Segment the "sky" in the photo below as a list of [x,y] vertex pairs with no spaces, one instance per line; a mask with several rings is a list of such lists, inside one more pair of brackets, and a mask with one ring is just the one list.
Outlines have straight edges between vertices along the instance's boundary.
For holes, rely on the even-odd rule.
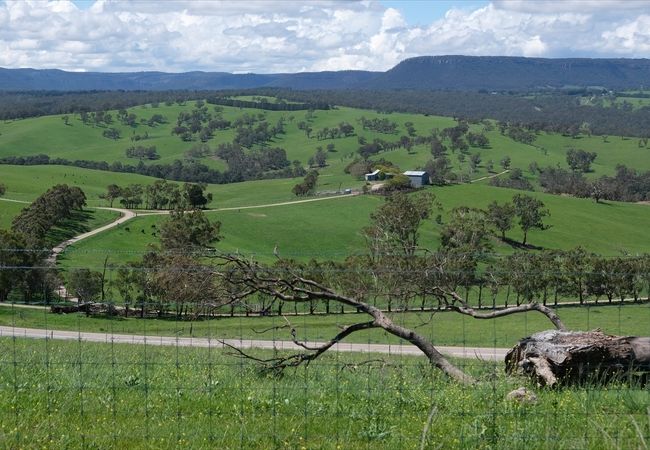
[[541,57],[611,57],[650,58],[650,0],[467,0],[463,1],[395,0],[193,0],[189,1],[173,0],[0,0],[0,68],[55,68],[72,71],[128,72],[148,70],[179,72],[198,70],[209,71],[271,73],[334,70],[387,70],[406,58],[427,55],[495,55]]

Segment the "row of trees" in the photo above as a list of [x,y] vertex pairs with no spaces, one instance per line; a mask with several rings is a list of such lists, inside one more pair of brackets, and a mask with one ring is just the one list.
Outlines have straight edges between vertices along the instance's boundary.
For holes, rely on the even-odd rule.
[[44,249],[48,231],[71,217],[75,211],[81,210],[86,203],[86,197],[81,189],[61,184],[52,187],[19,213],[13,220],[11,230],[0,230],[0,301],[6,301],[13,291],[19,291],[26,302],[38,296],[45,300],[52,298],[54,289],[61,284],[55,271],[41,263],[50,253],[50,249]]
[[158,180],[149,185],[133,184],[122,187],[115,184],[108,185],[106,192],[100,196],[109,202],[111,208],[115,200],[120,198],[120,204],[127,208],[164,209],[190,208],[194,209],[205,208],[212,199],[212,194],[205,192],[207,185],[202,183],[186,183],[181,186],[175,183],[170,183],[165,180]]
[[54,186],[48,190],[20,212],[12,221],[12,230],[23,234],[31,242],[37,242],[41,240],[51,228],[59,224],[64,220],[70,218],[75,210],[81,210],[86,203],[86,197],[83,191],[77,187],[70,187],[65,184],[59,184]]
[[398,127],[397,123],[386,118],[381,119],[377,118],[368,119],[363,116],[358,119],[358,121],[364,130],[370,130],[385,134],[393,134],[397,133]]
[[[145,164],[142,160],[136,165],[124,164],[118,160],[112,163],[104,161],[78,160],[70,160],[63,158],[52,158],[44,154],[25,156],[10,156],[0,158],[0,164],[21,165],[61,165],[106,171],[126,173],[132,173],[176,181],[224,184],[254,179],[286,178],[304,175],[304,169],[300,162],[286,163],[286,152],[281,164],[280,161],[284,150],[280,151],[273,148],[263,148],[258,151],[246,152],[238,150],[235,156],[225,160],[229,163],[229,169],[223,172],[211,168],[206,165],[191,159],[187,161],[176,160],[168,164]],[[282,170],[268,167],[276,167],[281,166]]]
[[317,140],[330,139],[335,139],[345,137],[353,136],[355,132],[354,126],[346,122],[340,122],[337,127],[328,128],[330,127],[325,127],[317,131],[315,136]]
[[539,169],[539,180],[541,185],[547,192],[557,194],[568,194],[585,198],[592,198],[598,202],[603,199],[608,200],[633,202],[650,200],[650,171],[640,172],[622,165],[617,165],[615,176],[602,176],[594,180],[587,180],[580,171],[570,171],[560,168],[550,167]]
[[156,146],[154,145],[146,147],[139,145],[137,146],[132,146],[126,149],[125,152],[126,157],[130,158],[134,158],[142,160],[156,160],[160,158],[160,155],[158,154]]

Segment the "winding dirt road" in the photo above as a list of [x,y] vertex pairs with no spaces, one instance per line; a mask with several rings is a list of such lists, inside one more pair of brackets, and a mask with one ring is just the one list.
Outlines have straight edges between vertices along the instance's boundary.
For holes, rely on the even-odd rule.
[[58,255],[64,251],[69,246],[79,241],[100,233],[107,230],[115,227],[137,216],[133,211],[127,209],[104,207],[95,207],[92,209],[100,209],[118,212],[122,215],[119,218],[112,222],[103,226],[76,236],[61,243],[53,248],[51,254],[48,258],[47,261],[54,264]]

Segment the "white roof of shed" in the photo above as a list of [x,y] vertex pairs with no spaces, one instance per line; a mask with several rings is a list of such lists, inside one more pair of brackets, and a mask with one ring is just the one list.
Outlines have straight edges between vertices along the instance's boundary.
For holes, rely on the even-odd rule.
[[403,174],[407,176],[422,176],[426,174],[426,172],[424,171],[405,171]]

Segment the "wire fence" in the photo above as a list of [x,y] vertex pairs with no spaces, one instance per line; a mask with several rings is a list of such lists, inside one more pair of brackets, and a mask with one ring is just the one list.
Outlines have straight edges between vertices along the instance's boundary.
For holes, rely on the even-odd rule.
[[[265,289],[245,295],[218,281],[218,270],[186,265],[133,266],[127,273],[122,266],[99,263],[93,270],[67,262],[63,272],[52,272],[50,268],[4,264],[0,269],[0,280],[11,288],[0,305],[0,448],[204,448],[209,449],[288,448],[361,449],[516,448],[648,448],[650,441],[650,389],[642,372],[606,381],[595,379],[554,388],[542,387],[537,380],[505,372],[504,354],[521,339],[554,326],[535,310],[484,321],[455,311],[435,292],[398,280],[430,280],[424,270],[385,266],[382,271],[342,269],[336,266],[311,267],[309,274],[338,292],[348,289],[399,327],[412,331],[438,349],[450,363],[474,379],[469,385],[451,379],[424,354],[415,341],[377,326],[347,335],[313,359],[301,359],[295,355],[311,355],[350,328],[374,319],[364,310],[331,297],[287,302]],[[645,272],[638,272],[633,295],[586,294],[582,300],[566,289],[536,290],[534,300],[554,308],[570,330],[602,329],[605,333],[623,336],[650,336],[650,313]],[[489,283],[480,276],[479,282],[455,287],[466,306],[483,314],[529,303],[530,299],[510,285]],[[289,279],[299,269],[278,265],[261,267],[256,275]],[[575,274],[556,268],[548,272],[567,278]]]

